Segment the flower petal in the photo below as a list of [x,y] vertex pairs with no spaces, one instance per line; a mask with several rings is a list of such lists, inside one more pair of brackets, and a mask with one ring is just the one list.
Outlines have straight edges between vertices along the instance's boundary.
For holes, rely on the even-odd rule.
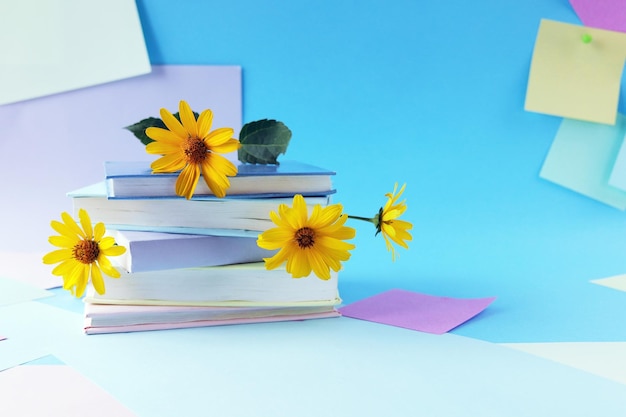
[[123,246],[117,245],[115,245],[101,250],[102,254],[106,256],[118,256],[123,254],[126,252],[126,248]]
[[177,136],[182,139],[188,139],[188,132],[178,120],[166,109],[162,108],[160,111],[161,118],[168,129],[174,133]]
[[[148,144],[157,143],[163,145],[180,146],[180,145],[184,139],[174,133],[170,130],[157,127],[150,127],[145,130],[145,133],[147,136],[155,141]],[[147,152],[150,153],[156,153],[154,152]]]
[[302,228],[307,225],[308,211],[307,206],[305,200],[302,195],[298,194],[293,197],[293,220],[295,221],[296,229]]
[[102,272],[109,276],[116,278],[120,277],[120,272],[115,268],[113,266],[106,256],[104,256],[100,255],[97,260],[99,268],[100,267],[102,271]]
[[198,137],[202,139],[206,138],[210,131],[212,124],[213,118],[213,114],[210,109],[206,109],[199,115],[197,123],[198,127]]
[[61,215],[63,221],[66,225],[68,227],[76,234],[81,237],[86,238],[85,234],[75,221],[67,212],[63,212]]
[[217,147],[224,144],[228,141],[233,138],[234,132],[233,128],[223,127],[224,128],[219,128],[215,130],[208,134],[204,140],[208,147],[211,149],[214,147]]
[[215,170],[227,176],[236,176],[238,171],[236,166],[232,162],[226,158],[220,155],[211,152],[208,156],[206,163],[210,164]]
[[106,231],[105,225],[101,222],[98,222],[94,227],[94,239],[96,242],[100,242],[104,235]]
[[50,236],[48,240],[51,244],[58,247],[63,248],[71,249],[78,243],[79,239],[66,237],[67,236]]
[[294,250],[291,254],[287,261],[286,270],[291,274],[293,278],[301,278],[310,275],[312,269],[307,256],[303,250]]
[[155,141],[146,145],[145,149],[147,153],[152,154],[156,154],[163,155],[181,153],[181,147],[180,143],[172,143],[159,141]]
[[47,253],[43,258],[43,264],[53,264],[64,261],[64,260],[73,259],[72,254],[72,249],[60,249]]
[[311,266],[313,271],[317,277],[323,280],[329,280],[331,276],[330,275],[330,268],[316,249],[306,250],[308,261]]
[[96,264],[91,264],[91,281],[97,293],[101,295],[105,294],[105,287],[103,278],[100,269]]
[[196,120],[192,110],[186,101],[181,100],[179,104],[179,115],[182,123],[190,137],[198,138],[198,130]]
[[80,209],[78,214],[82,228],[85,234],[85,238],[89,240],[93,238],[93,231],[91,221],[89,216],[86,210],[82,209]]
[[241,148],[241,144],[238,140],[234,139],[229,139],[228,141],[223,144],[211,147],[211,151],[213,152],[222,154],[227,153],[233,152]]
[[154,172],[159,173],[167,173],[176,172],[181,170],[186,166],[186,161],[183,157],[182,153],[175,153],[166,155],[156,160],[151,163],[151,168]]
[[220,172],[219,172],[210,164],[210,160],[208,157],[207,160],[202,163],[201,168],[203,178],[205,182],[211,191],[216,197],[221,198],[225,197],[226,191],[230,186],[230,182],[226,176]]
[[264,258],[266,269],[270,270],[275,269],[279,267],[291,256],[292,252],[292,248],[288,246],[285,246],[273,256],[269,258]]
[[65,224],[55,220],[51,220],[51,227],[57,232],[61,235],[64,236],[68,237],[75,238],[78,236],[73,229],[69,227]]
[[104,250],[109,248],[115,245],[115,241],[114,237],[110,236],[106,236],[106,237],[101,238],[98,243],[100,250]]
[[281,228],[273,228],[265,231],[258,236],[257,241],[258,246],[264,249],[272,250],[279,249],[287,245],[293,241],[293,231],[287,229]]
[[343,209],[342,205],[338,204],[334,204],[323,208],[319,205],[315,206],[319,208],[316,214],[315,209],[309,222],[309,227],[322,228],[328,226],[333,223],[337,221],[340,217],[342,213]]
[[85,264],[79,263],[79,266],[75,270],[75,276],[73,277],[73,281],[75,284],[75,295],[77,298],[81,298],[89,281],[90,271],[90,264]]
[[198,165],[193,164],[189,164],[182,170],[178,177],[176,182],[175,191],[177,195],[183,196],[187,199],[190,199],[192,197],[198,182],[200,175],[200,170]]

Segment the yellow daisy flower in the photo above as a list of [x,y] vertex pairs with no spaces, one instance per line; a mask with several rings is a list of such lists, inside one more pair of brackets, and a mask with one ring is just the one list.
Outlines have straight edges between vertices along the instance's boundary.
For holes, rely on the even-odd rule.
[[49,242],[55,246],[61,248],[47,254],[42,258],[45,264],[59,264],[52,270],[52,274],[63,277],[63,288],[72,292],[76,297],[81,298],[90,279],[95,289],[100,294],[104,294],[105,289],[102,272],[114,278],[120,278],[120,273],[112,265],[107,257],[120,255],[127,251],[125,247],[116,245],[113,237],[104,237],[106,230],[103,223],[97,223],[93,228],[89,216],[85,210],[79,209],[80,227],[68,213],[64,212],[61,215],[63,222],[53,220],[50,225],[60,235],[50,236]]
[[293,207],[289,207],[285,204],[281,204],[278,209],[278,213],[272,211],[269,216],[277,226],[264,232],[258,237],[257,244],[262,248],[270,250],[280,249],[273,257],[264,259],[267,269],[274,269],[286,262],[286,270],[295,278],[307,277],[312,271],[321,279],[326,280],[330,279],[330,268],[338,272],[341,268],[341,261],[346,261],[351,257],[349,250],[355,249],[355,245],[343,241],[355,237],[355,229],[343,225],[349,217],[342,213],[343,207],[338,204],[332,205],[322,208],[319,204],[315,206],[309,219],[305,200],[300,194],[293,197]]
[[378,214],[374,217],[373,222],[377,230],[376,234],[381,233],[385,239],[387,248],[392,254],[392,258],[395,262],[395,250],[391,242],[408,249],[407,241],[412,240],[412,235],[407,231],[413,228],[412,223],[402,220],[397,219],[406,211],[407,207],[405,201],[397,202],[405,189],[406,183],[401,187],[400,191],[396,194],[398,184],[396,183],[394,187],[393,193],[387,193],[388,200],[384,206],[380,209]]
[[236,151],[240,146],[239,140],[233,138],[234,130],[230,128],[220,128],[211,132],[213,113],[208,109],[203,111],[197,119],[188,104],[184,101],[180,101],[179,108],[180,123],[167,109],[162,108],[159,113],[167,129],[153,127],[147,128],[145,132],[147,136],[154,140],[146,146],[146,151],[151,154],[158,154],[163,156],[150,164],[153,171],[159,173],[181,171],[177,179],[175,190],[176,194],[190,199],[193,195],[201,173],[206,183],[214,195],[220,198],[226,196],[226,190],[231,186],[227,176],[234,176],[238,173],[236,167],[231,161],[218,154]]

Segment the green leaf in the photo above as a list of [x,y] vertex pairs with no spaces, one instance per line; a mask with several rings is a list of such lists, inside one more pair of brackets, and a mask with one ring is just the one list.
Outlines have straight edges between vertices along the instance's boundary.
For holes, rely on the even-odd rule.
[[238,152],[238,159],[242,162],[247,163],[267,165],[268,164],[280,164],[277,160],[278,156],[286,152],[292,133],[289,128],[280,121],[264,119],[245,124],[242,128],[239,137],[241,146]]
[[162,120],[158,118],[150,117],[124,128],[130,131],[145,145],[146,145],[154,141],[145,134],[145,130],[150,127],[155,127],[166,128],[166,127]]
[[[145,130],[150,127],[156,127],[160,128],[167,129],[165,123],[159,118],[149,117],[138,122],[124,128],[130,131],[145,145],[146,145],[154,141],[150,138],[145,134]],[[180,122],[180,117],[178,112],[173,115]],[[196,119],[199,117],[199,113],[193,112]]]

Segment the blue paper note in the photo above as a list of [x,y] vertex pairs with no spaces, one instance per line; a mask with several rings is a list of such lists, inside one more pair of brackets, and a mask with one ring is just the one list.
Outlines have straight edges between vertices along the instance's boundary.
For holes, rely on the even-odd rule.
[[561,124],[540,173],[541,177],[550,181],[621,210],[626,209],[626,191],[614,187],[609,184],[611,173],[626,132],[626,117],[619,113],[614,126],[576,120],[564,119]]

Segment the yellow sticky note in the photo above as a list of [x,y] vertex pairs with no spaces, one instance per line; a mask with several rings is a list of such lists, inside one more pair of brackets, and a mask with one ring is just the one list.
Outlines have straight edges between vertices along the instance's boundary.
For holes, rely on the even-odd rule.
[[626,33],[617,32],[592,28],[542,19],[538,31],[531,64],[525,104],[525,110],[592,122],[614,124],[616,119],[621,77],[626,57]]

